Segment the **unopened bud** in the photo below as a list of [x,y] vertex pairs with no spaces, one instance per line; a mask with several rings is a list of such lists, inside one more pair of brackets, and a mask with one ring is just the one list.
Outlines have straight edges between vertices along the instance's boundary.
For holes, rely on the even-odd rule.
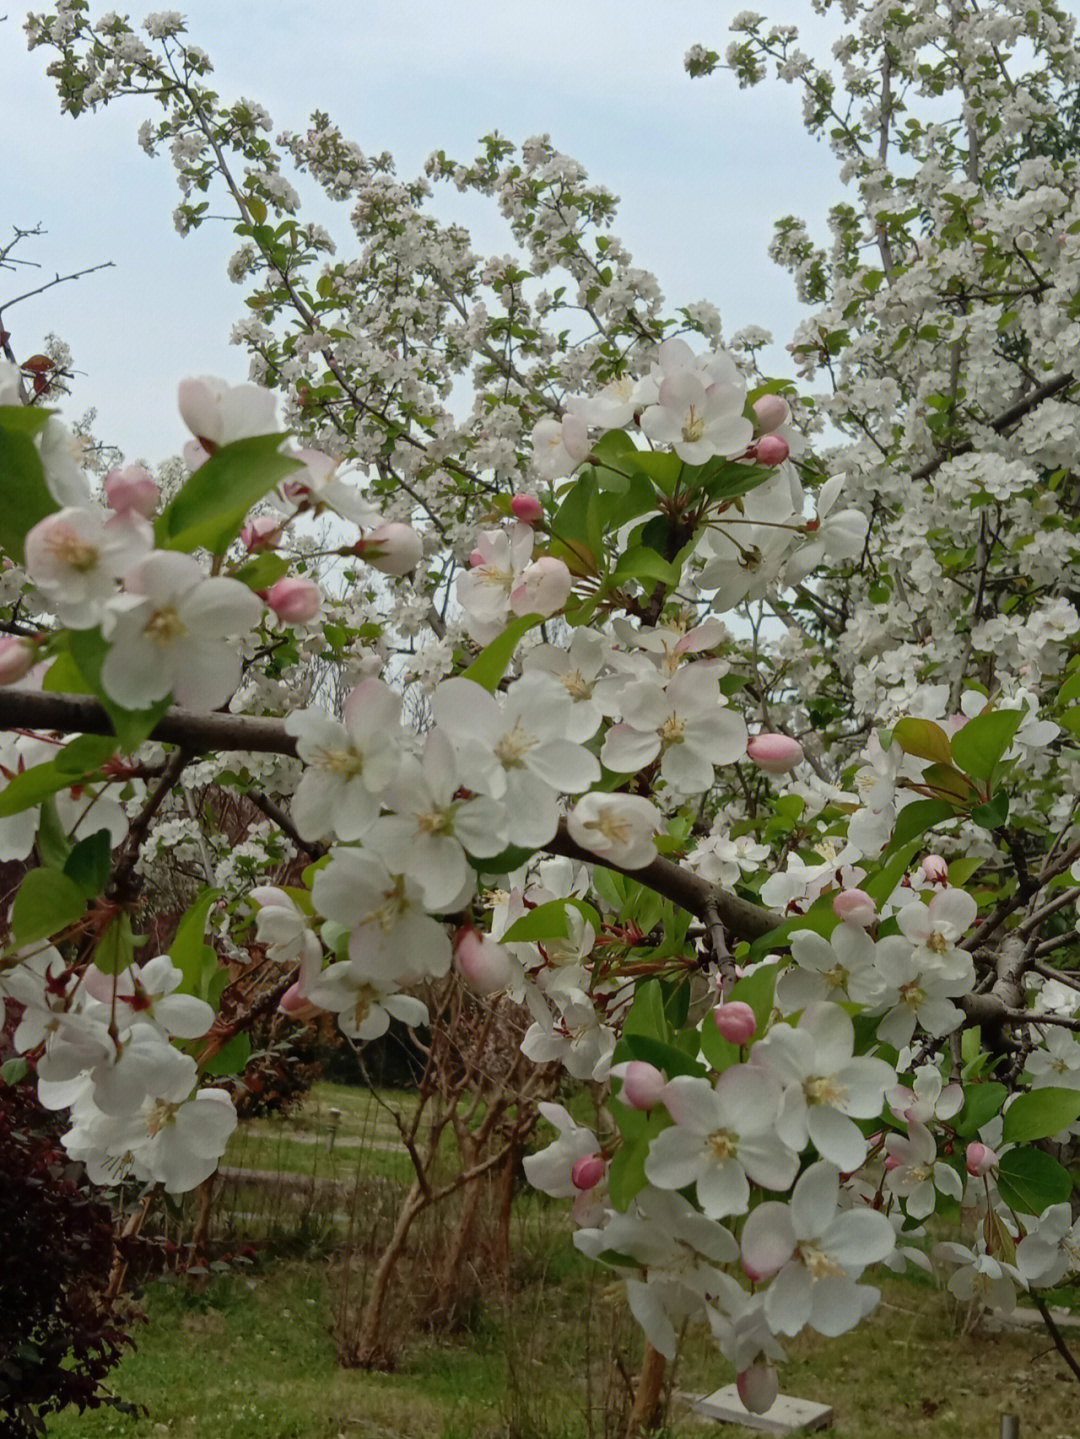
[[415,569],[422,556],[423,544],[421,537],[411,526],[401,522],[387,522],[374,529],[359,542],[355,550],[368,563],[385,574],[396,576],[404,575]]
[[714,1021],[717,1029],[723,1037],[733,1044],[742,1045],[746,1044],[757,1029],[757,1018],[750,1005],[739,1001],[733,1001],[717,1006],[713,1012]]
[[505,988],[512,976],[512,959],[509,951],[503,946],[469,926],[460,931],[455,947],[454,956],[458,971],[469,988],[476,994],[485,995]]
[[318,586],[309,579],[284,577],[264,592],[263,598],[279,619],[288,624],[304,624],[315,618],[321,608],[322,596]]
[[514,496],[511,502],[511,510],[517,519],[528,525],[535,525],[543,519],[543,508],[539,500],[531,494],[520,494]]
[[632,1108],[640,1110],[650,1110],[661,1100],[667,1081],[663,1072],[650,1063],[643,1061],[631,1061],[627,1067],[621,1093],[622,1100]]
[[240,532],[240,540],[249,552],[274,547],[281,538],[282,532],[280,521],[273,516],[259,516],[243,526]]
[[851,925],[864,928],[874,923],[877,916],[877,907],[875,901],[861,889],[851,888],[842,891],[834,896],[833,903],[834,913],[843,921]]
[[788,459],[790,451],[788,443],[781,436],[773,434],[767,434],[758,441],[756,448],[758,462],[765,466],[774,467],[783,463]]
[[768,733],[763,733],[752,737],[747,743],[747,755],[758,768],[768,774],[779,775],[790,771],[803,761],[805,755],[799,741],[784,735]]
[[779,395],[765,395],[756,400],[753,405],[757,430],[763,435],[773,432],[789,421],[791,412],[786,402]]
[[947,884],[948,880],[948,863],[941,855],[928,855],[922,860],[921,865],[922,872],[925,878],[932,883]]
[[606,1167],[602,1156],[598,1153],[579,1158],[573,1166],[571,1173],[571,1181],[577,1190],[586,1191],[593,1189],[604,1176]]
[[134,511],[148,519],[155,513],[159,499],[158,486],[145,468],[136,464],[121,470],[110,470],[103,481],[103,491],[107,505],[118,514]]
[[779,1383],[776,1369],[770,1364],[758,1362],[737,1375],[737,1388],[739,1396],[745,1408],[752,1413],[763,1414],[773,1407],[779,1393]]
[[289,987],[282,996],[278,1005],[279,1011],[298,1021],[302,1021],[312,1017],[319,1013],[317,1006],[313,1005],[301,992],[301,986],[299,981]]
[[36,658],[36,647],[25,638],[13,637],[0,637],[0,685],[12,684],[23,678],[34,665]]
[[515,615],[538,614],[548,617],[560,610],[569,596],[572,585],[572,576],[567,566],[562,560],[548,556],[543,556],[528,565],[523,572],[520,583],[510,592],[510,606]]
[[995,1151],[980,1142],[973,1142],[967,1146],[965,1161],[968,1174],[974,1178],[979,1178],[984,1176],[999,1165],[999,1157]]

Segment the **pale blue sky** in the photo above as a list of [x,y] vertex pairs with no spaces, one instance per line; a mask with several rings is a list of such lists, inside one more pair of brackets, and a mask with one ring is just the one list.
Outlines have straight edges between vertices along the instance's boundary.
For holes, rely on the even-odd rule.
[[[433,148],[468,159],[480,134],[495,128],[515,140],[544,131],[622,199],[616,229],[639,263],[656,272],[671,304],[706,298],[719,307],[727,333],[749,323],[766,325],[783,345],[799,315],[789,281],[765,255],[774,217],[801,214],[820,235],[826,206],[839,195],[831,155],[802,132],[798,93],[780,84],[742,93],[727,74],[691,83],[683,69],[683,53],[695,41],[725,50],[728,22],[743,0],[474,0],[466,7],[435,0],[326,0],[300,5],[279,0],[195,0],[185,7],[190,39],[210,53],[222,97],[248,96],[266,105],[277,129],[302,127],[311,109],[323,109],[367,152],[392,151],[404,176],[416,174]],[[136,131],[150,106],[131,100],[76,121],[60,117],[43,50],[27,53],[15,8],[0,29],[0,151],[4,158],[3,226],[42,224],[49,236],[25,247],[48,275],[112,259],[116,266],[18,307],[7,316],[17,354],[29,354],[51,330],[70,343],[80,375],[65,410],[72,415],[95,403],[98,436],[153,462],[177,451],[185,437],[174,402],[176,380],[192,372],[246,378],[246,358],[228,339],[242,308],[241,291],[225,279],[224,262],[237,243],[226,226],[210,225],[181,240],[170,218],[177,196],[168,157],[151,160],[136,146]],[[496,213],[440,187],[439,212],[467,219],[477,248],[503,254],[511,242]],[[808,0],[786,0],[780,18],[797,21],[827,46],[837,27],[814,16]],[[347,251],[347,207],[329,227]],[[0,274],[2,293],[10,296],[26,279]],[[326,223],[328,206],[321,201],[313,212]]]

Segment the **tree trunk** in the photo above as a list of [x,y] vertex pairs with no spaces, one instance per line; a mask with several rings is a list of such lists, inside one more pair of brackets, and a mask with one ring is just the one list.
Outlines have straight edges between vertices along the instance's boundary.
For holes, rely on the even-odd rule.
[[500,1203],[493,1257],[493,1268],[505,1288],[509,1289],[511,1258],[511,1240],[510,1235],[516,1174],[520,1160],[521,1142],[515,1138],[508,1149],[501,1177],[500,1188]]
[[638,1436],[655,1428],[659,1418],[666,1365],[666,1360],[650,1343],[646,1342],[644,1354],[633,1406],[624,1433],[624,1439],[638,1439]]
[[444,1261],[435,1281],[431,1307],[427,1322],[434,1327],[444,1323],[450,1318],[461,1290],[460,1275],[472,1239],[481,1196],[485,1183],[485,1176],[479,1176],[466,1186],[458,1224]]
[[404,1202],[393,1232],[379,1260],[373,1280],[371,1292],[364,1307],[355,1344],[347,1361],[356,1367],[377,1368],[382,1358],[380,1344],[383,1310],[394,1269],[403,1252],[413,1220],[427,1205],[420,1183],[415,1180]]

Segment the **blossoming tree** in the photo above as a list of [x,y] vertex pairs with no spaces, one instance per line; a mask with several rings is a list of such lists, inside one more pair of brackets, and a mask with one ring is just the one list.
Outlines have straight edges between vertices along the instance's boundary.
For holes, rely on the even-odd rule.
[[[803,92],[807,125],[833,146],[848,190],[819,249],[795,218],[778,222],[774,250],[809,310],[790,347],[796,381],[762,374],[763,331],[722,338],[709,304],[674,311],[610,231],[615,200],[543,136],[516,147],[493,135],[469,164],[438,152],[412,183],[344,138],[326,114],[275,141],[257,102],[222,103],[178,15],[93,20],[80,0],[27,22],[71,115],[138,93],[158,104],[141,144],[171,151],[182,193],[176,224],[193,231],[224,193],[242,242],[229,271],[245,288],[252,385],[184,380],[178,404],[192,435],[182,465],[92,474],[8,336],[0,378],[3,738],[0,858],[32,861],[11,906],[0,984],[21,1015],[6,1075],[71,1117],[64,1145],[97,1182],[125,1174],[176,1194],[213,1173],[236,1119],[217,1078],[243,1060],[244,1013],[218,1014],[218,956],[251,931],[280,968],[286,1011],[330,1010],[356,1042],[427,1018],[413,988],[452,969],[478,999],[506,990],[532,1012],[524,1054],[610,1088],[611,1132],[587,1132],[558,1104],[544,1107],[558,1137],[525,1164],[534,1185],[572,1202],[578,1248],[618,1273],[649,1343],[631,1427],[648,1422],[684,1319],[708,1323],[751,1409],[771,1406],[785,1336],[851,1331],[878,1303],[866,1271],[941,1262],[954,1293],[1006,1311],[1028,1290],[1078,1379],[1044,1296],[1080,1268],[1074,1145],[1080,1131],[1080,799],[1080,647],[1073,577],[1080,531],[1080,208],[1074,119],[1080,78],[1072,21],[1050,0],[922,0],[892,8],[850,0],[831,69],[799,52],[795,31],[743,14],[726,63],[744,86],[776,74]],[[267,819],[242,858],[221,849],[169,955],[145,956],[142,881],[163,847],[211,845],[184,799],[211,778],[255,798]],[[491,197],[507,220],[515,253],[485,260],[428,203],[443,181]],[[300,212],[284,159],[350,210],[349,256]],[[282,848],[311,861],[300,887],[276,883]],[[725,67],[699,45],[686,58],[692,76]]]

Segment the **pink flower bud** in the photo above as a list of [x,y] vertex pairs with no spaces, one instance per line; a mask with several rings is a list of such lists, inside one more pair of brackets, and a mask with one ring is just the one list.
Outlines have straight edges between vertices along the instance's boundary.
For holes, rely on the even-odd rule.
[[606,1168],[603,1156],[598,1153],[579,1158],[573,1166],[571,1173],[571,1181],[578,1190],[585,1191],[593,1189],[601,1180],[604,1176]]
[[904,1164],[904,1160],[902,1156],[898,1154],[890,1153],[886,1155],[884,1162],[884,1167],[886,1171],[890,1171],[900,1167]]
[[520,494],[514,496],[511,502],[511,510],[517,519],[529,525],[534,525],[543,519],[543,508],[539,500],[531,494]]
[[566,564],[557,558],[544,556],[529,564],[523,572],[520,584],[512,590],[510,597],[510,607],[516,615],[537,614],[547,617],[561,609],[569,596],[572,584],[572,577]]
[[965,1162],[968,1174],[974,1178],[983,1177],[999,1165],[999,1157],[995,1151],[980,1142],[973,1142],[967,1146]]
[[756,448],[758,462],[765,466],[775,467],[787,460],[790,452],[788,443],[781,436],[773,434],[767,434],[758,441]]
[[754,402],[753,407],[758,431],[763,435],[778,429],[790,419],[790,409],[786,402],[778,395],[764,395]]
[[298,1021],[302,1021],[312,1017],[320,1012],[301,992],[301,985],[299,981],[289,987],[281,997],[278,1006],[279,1011]]
[[752,737],[747,743],[747,755],[753,763],[767,774],[777,775],[792,771],[804,758],[804,752],[798,741],[787,736],[769,733],[762,733]]
[[23,678],[34,665],[36,658],[36,647],[25,639],[12,636],[0,637],[0,685],[12,684]]
[[941,884],[948,884],[948,862],[940,855],[928,855],[921,861],[921,869],[925,878],[932,883]]
[[485,564],[485,556],[481,550],[476,549],[469,555],[469,564],[471,568],[476,568]]
[[454,953],[457,968],[463,980],[474,993],[485,995],[505,988],[512,976],[512,957],[506,948],[469,926],[461,930],[458,936]]
[[762,1414],[768,1411],[773,1405],[779,1393],[779,1383],[776,1369],[770,1364],[759,1362],[737,1375],[737,1390],[744,1407],[751,1413]]
[[714,1007],[713,1016],[717,1029],[723,1037],[733,1044],[742,1045],[748,1042],[757,1029],[757,1018],[752,1008],[744,1002],[734,1001]]
[[244,525],[240,532],[240,538],[248,552],[274,547],[282,536],[281,522],[273,516],[261,516]]
[[357,546],[357,551],[370,565],[386,574],[396,576],[404,575],[415,569],[422,556],[423,544],[421,537],[410,525],[400,522],[387,522],[373,529]]
[[833,900],[834,913],[843,921],[853,926],[864,928],[874,923],[877,916],[877,907],[875,901],[861,889],[851,888],[836,894]]
[[264,592],[265,602],[284,623],[291,624],[307,623],[317,615],[321,607],[322,597],[318,586],[309,579],[284,577]]
[[107,505],[117,513],[135,512],[147,518],[151,517],[156,510],[159,498],[158,486],[144,467],[136,464],[121,470],[110,470],[103,481],[103,489]]
[[667,1081],[662,1071],[646,1061],[631,1061],[627,1067],[621,1093],[622,1100],[632,1108],[640,1110],[650,1110],[660,1101]]

